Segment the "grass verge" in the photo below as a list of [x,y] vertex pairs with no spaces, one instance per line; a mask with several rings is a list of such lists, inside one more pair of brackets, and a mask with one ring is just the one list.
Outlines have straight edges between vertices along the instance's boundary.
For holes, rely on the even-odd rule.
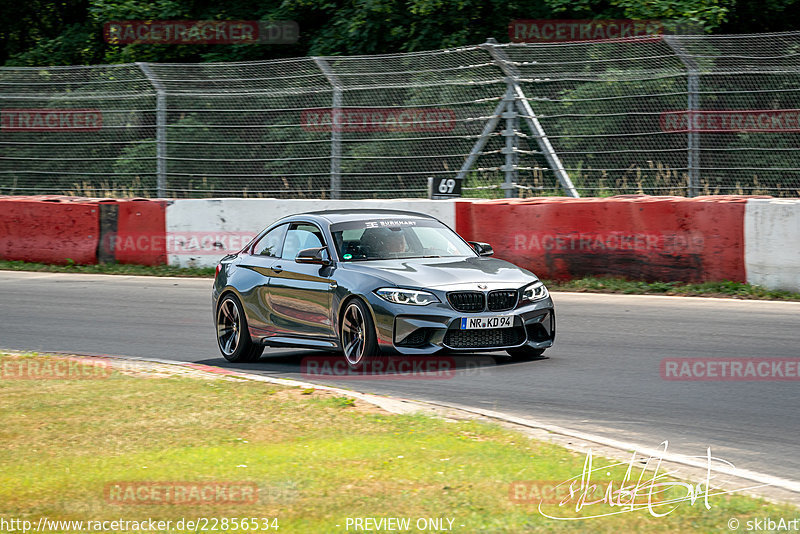
[[[635,281],[610,277],[586,277],[569,281],[544,280],[551,291],[635,294],[655,294],[675,296],[691,296],[770,300],[800,301],[800,293],[781,290],[773,290],[749,284],[729,281],[700,283],[670,282],[653,282]],[[0,270],[50,272],[107,274],[151,276],[200,277],[214,277],[214,268],[183,268],[168,266],[149,266],[122,264],[79,265],[73,264],[59,265],[0,260]]]
[[545,281],[548,288],[553,291],[561,291],[632,294],[652,294],[676,296],[692,296],[748,299],[800,301],[800,293],[769,289],[759,286],[744,283],[728,281],[696,283],[674,282],[655,282],[633,281],[620,278],[598,277],[586,277],[567,281]]
[[149,266],[130,264],[110,264],[82,265],[71,263],[62,265],[54,264],[35,263],[20,261],[0,260],[0,270],[70,273],[105,274],[123,275],[152,276],[199,277],[214,277],[215,268],[183,268],[165,265]]
[[[384,517],[452,519],[453,532],[726,532],[731,516],[742,523],[758,518],[794,517],[797,510],[735,495],[710,499],[711,509],[684,501],[666,517],[655,517],[643,510],[581,521],[550,520],[538,512],[539,499],[558,482],[580,475],[586,458],[573,452],[496,426],[477,422],[453,422],[420,415],[392,415],[329,392],[274,386],[215,375],[207,380],[163,373],[87,372],[72,360],[74,379],[55,379],[55,363],[65,359],[37,354],[0,354],[0,440],[5,448],[0,459],[0,499],[2,515],[38,522],[40,518],[83,521],[201,518],[277,518],[280,532],[346,532],[347,518]],[[180,501],[176,488],[197,488],[220,483],[227,488],[258,488],[246,505],[216,491],[195,502]],[[542,506],[553,515],[574,516],[574,504],[561,508],[550,496]],[[539,481],[539,490],[512,497],[511,487],[520,481]],[[581,510],[583,516],[621,510],[597,503]],[[623,480],[623,467],[609,468],[613,480]],[[606,479],[602,472],[594,477],[605,489]],[[615,463],[595,457],[596,467]],[[206,532],[234,531],[219,526]]]

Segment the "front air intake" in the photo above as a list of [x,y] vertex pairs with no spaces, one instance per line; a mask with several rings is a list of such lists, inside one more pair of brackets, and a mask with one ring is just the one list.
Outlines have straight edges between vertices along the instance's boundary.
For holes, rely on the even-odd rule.
[[483,292],[465,291],[459,292],[449,292],[447,295],[448,301],[455,310],[463,312],[480,312],[484,310],[485,306],[485,298]]
[[488,295],[488,309],[491,311],[504,311],[513,309],[517,303],[517,296],[518,294],[516,290],[498,290],[496,291],[491,291]]

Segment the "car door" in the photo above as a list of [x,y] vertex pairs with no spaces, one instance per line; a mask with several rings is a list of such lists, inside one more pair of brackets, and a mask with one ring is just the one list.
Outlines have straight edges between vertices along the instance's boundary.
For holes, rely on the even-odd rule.
[[268,231],[256,242],[248,253],[241,255],[239,266],[244,268],[242,277],[237,284],[239,288],[248,321],[248,325],[251,332],[255,337],[269,337],[276,334],[271,319],[269,296],[269,280],[273,273],[272,267],[276,261],[280,261],[281,250],[289,224],[282,224]]
[[282,249],[281,258],[272,264],[269,282],[269,299],[273,324],[278,335],[310,337],[328,340],[335,338],[331,308],[333,294],[337,283],[331,278],[335,267],[316,264],[299,263],[294,260],[300,250],[326,246],[321,229],[312,223],[296,222],[289,225]]

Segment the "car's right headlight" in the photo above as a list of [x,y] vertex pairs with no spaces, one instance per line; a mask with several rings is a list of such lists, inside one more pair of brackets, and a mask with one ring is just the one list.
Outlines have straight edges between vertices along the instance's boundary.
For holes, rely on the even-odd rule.
[[523,288],[521,296],[521,300],[533,301],[540,300],[549,296],[549,292],[545,286],[541,281],[537,281]]
[[383,299],[393,303],[401,304],[420,305],[425,305],[441,301],[432,293],[425,291],[397,288],[381,288],[374,291],[376,294]]

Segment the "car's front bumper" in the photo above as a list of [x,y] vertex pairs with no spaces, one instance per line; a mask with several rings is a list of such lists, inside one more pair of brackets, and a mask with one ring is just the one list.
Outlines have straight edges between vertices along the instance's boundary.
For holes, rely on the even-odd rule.
[[[415,306],[390,303],[373,294],[367,297],[372,311],[381,350],[410,355],[426,355],[444,351],[457,352],[495,351],[510,348],[526,346],[537,349],[544,349],[552,346],[555,338],[555,313],[552,299],[548,297],[531,303],[527,303],[507,311],[461,312],[453,309],[446,301],[425,306]],[[501,315],[513,315],[513,326],[509,328],[461,330],[461,319],[465,317],[491,317]]]

